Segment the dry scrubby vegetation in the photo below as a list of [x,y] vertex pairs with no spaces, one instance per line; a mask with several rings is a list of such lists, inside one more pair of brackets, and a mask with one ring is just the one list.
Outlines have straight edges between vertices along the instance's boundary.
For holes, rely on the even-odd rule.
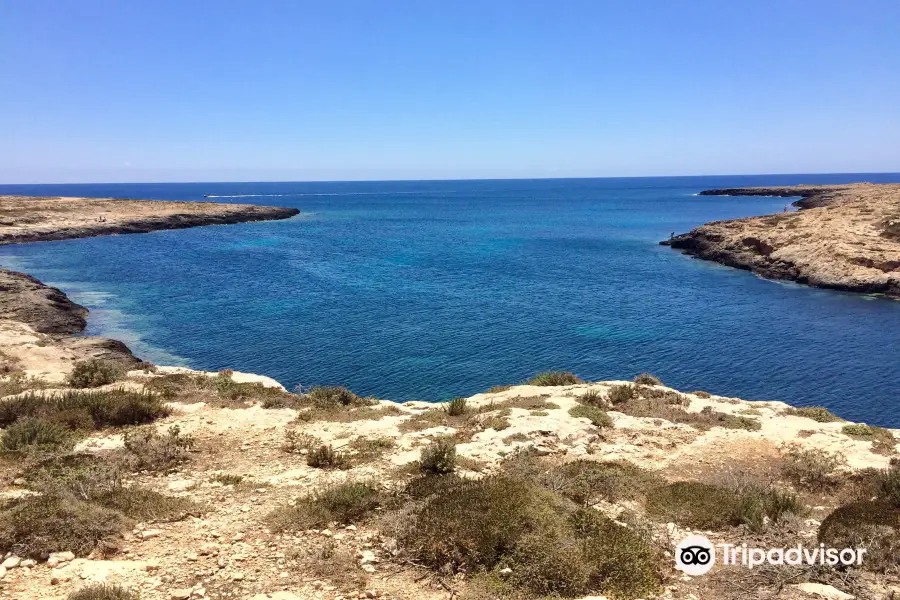
[[123,587],[118,585],[100,583],[102,584],[90,584],[71,594],[67,598],[67,600],[139,600],[137,593],[130,591]]
[[[51,552],[70,551],[81,557],[94,551],[113,552],[118,548],[121,534],[136,522],[176,520],[198,512],[198,507],[186,499],[170,497],[126,484],[124,475],[140,470],[165,471],[186,460],[194,441],[174,428],[163,434],[151,423],[170,414],[161,394],[150,391],[137,392],[120,389],[52,391],[43,390],[43,382],[14,379],[17,386],[31,388],[16,391],[19,395],[0,400],[1,449],[21,471],[18,477],[32,494],[5,501],[0,508],[0,553],[10,552],[25,557],[44,559]],[[70,453],[77,439],[89,432],[109,428],[124,428],[125,448],[102,455]],[[102,361],[87,361],[77,364],[67,384],[82,387],[97,387],[119,378],[122,373]],[[99,588],[91,593],[101,599]]]
[[150,392],[136,392],[120,390],[99,391],[31,392],[0,401],[0,427],[4,428],[2,439],[2,450],[9,452],[48,451],[71,448],[78,437],[86,432],[107,428],[149,423],[170,414],[159,396]]
[[[264,517],[274,533],[365,522],[397,540],[400,560],[445,574],[461,574],[463,600],[517,600],[603,594],[615,599],[635,599],[659,592],[669,575],[665,547],[653,529],[669,522],[695,529],[725,531],[733,539],[772,534],[807,512],[808,494],[825,494],[827,506],[836,506],[821,523],[817,540],[832,546],[861,546],[870,549],[863,569],[900,573],[900,468],[848,473],[840,456],[796,446],[785,449],[778,480],[765,482],[670,481],[627,462],[586,459],[562,462],[526,451],[513,452],[496,470],[475,480],[465,474],[476,466],[456,452],[456,444],[477,430],[507,428],[513,410],[544,412],[561,408],[542,395],[510,398],[477,407],[460,398],[434,407],[401,422],[401,431],[449,424],[458,430],[455,436],[437,438],[421,449],[420,459],[388,483],[353,478],[309,492]],[[3,448],[25,458],[20,476],[33,495],[6,502],[0,512],[0,551],[41,559],[50,552],[70,550],[78,555],[116,551],[122,533],[136,522],[179,520],[202,509],[188,502],[125,484],[129,472],[167,473],[189,459],[195,442],[176,428],[159,429],[151,422],[168,414],[162,400],[209,401],[226,406],[253,401],[269,408],[293,407],[301,412],[297,424],[285,433],[284,450],[302,455],[310,467],[342,470],[377,458],[394,447],[393,439],[357,437],[337,448],[301,431],[306,421],[380,418],[393,412],[340,387],[323,387],[296,394],[233,381],[229,372],[214,377],[168,375],[150,381],[148,393],[80,390],[60,395],[27,394],[0,403]],[[715,426],[758,430],[758,420],[709,410],[690,412],[688,397],[662,388],[659,379],[643,373],[631,384],[582,391],[570,413],[600,427],[613,426],[607,411],[664,419],[702,429]],[[329,542],[297,549],[287,563],[329,580],[359,577],[356,559]],[[103,457],[69,453],[79,432],[125,426],[125,449]],[[889,449],[895,441],[888,431],[864,425],[846,425],[842,433]],[[105,586],[86,587],[75,600],[133,600],[126,590]],[[581,381],[568,373],[544,373],[531,381],[536,385],[570,385]],[[823,422],[834,420],[829,412],[814,407],[791,413]],[[225,485],[240,485],[242,477],[221,473],[211,479]],[[613,520],[596,507],[613,503],[624,510]],[[529,438],[509,435],[510,442]]]
[[27,489],[37,493],[7,502],[0,513],[0,553],[11,552],[21,556],[44,560],[50,552],[70,551],[82,557],[96,550],[111,552],[118,548],[121,533],[136,522],[177,520],[198,512],[199,508],[187,499],[170,497],[152,491],[129,486],[123,483],[124,464],[113,457],[100,457],[88,454],[64,454],[40,460],[26,467],[21,475]]
[[715,411],[708,406],[696,413],[686,410],[690,405],[690,397],[670,390],[665,390],[654,387],[662,385],[658,378],[648,374],[642,374],[635,378],[636,384],[622,384],[611,387],[605,398],[598,390],[588,390],[577,398],[582,407],[577,407],[569,412],[574,416],[590,418],[595,425],[606,427],[613,425],[611,419],[603,411],[612,410],[636,417],[658,418],[675,423],[684,423],[701,430],[719,427],[735,429],[756,430],[762,428],[758,420],[742,415],[736,415]]

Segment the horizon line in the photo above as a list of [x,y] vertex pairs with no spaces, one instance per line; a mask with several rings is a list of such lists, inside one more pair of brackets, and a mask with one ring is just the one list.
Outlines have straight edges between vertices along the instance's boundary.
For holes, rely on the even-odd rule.
[[58,182],[0,183],[0,186],[55,185],[59,186],[74,185],[133,185],[156,184],[244,184],[267,183],[355,183],[414,182],[434,182],[455,181],[459,182],[480,181],[533,181],[558,180],[628,179],[661,179],[719,177],[746,177],[750,176],[761,177],[771,176],[866,175],[900,175],[900,171],[884,171],[850,172],[836,171],[834,172],[789,172],[767,173],[740,173],[685,175],[584,176],[580,177],[496,177],[450,178],[398,179],[320,179],[298,180],[257,180],[223,181],[200,180],[196,181],[128,181]]

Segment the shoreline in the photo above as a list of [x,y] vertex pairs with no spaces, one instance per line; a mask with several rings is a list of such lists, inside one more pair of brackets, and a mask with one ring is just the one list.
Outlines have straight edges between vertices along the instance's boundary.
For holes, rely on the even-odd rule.
[[[285,219],[301,213],[298,209],[252,205],[95,198],[0,196],[0,246],[101,236],[139,233],[213,225],[222,225]],[[112,338],[83,335],[87,325],[88,308],[74,302],[63,292],[26,273],[0,267],[0,371],[24,365],[25,371],[38,376],[49,376],[52,381],[61,380],[75,362],[92,358],[102,359],[132,370],[145,363],[123,342]]]
[[700,195],[800,197],[791,204],[800,207],[797,211],[711,222],[659,243],[697,258],[752,272],[767,279],[787,280],[814,287],[866,294],[876,294],[900,300],[900,185],[858,183],[839,186],[819,186],[811,185],[716,189],[700,191]]

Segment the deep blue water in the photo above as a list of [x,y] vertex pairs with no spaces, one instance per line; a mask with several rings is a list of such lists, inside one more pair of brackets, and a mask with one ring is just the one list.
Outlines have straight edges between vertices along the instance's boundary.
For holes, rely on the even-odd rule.
[[358,392],[397,400],[441,399],[483,391],[491,385],[519,382],[544,369],[567,369],[589,379],[630,378],[642,371],[652,371],[673,387],[758,399],[779,399],[800,405],[823,404],[847,418],[900,427],[900,399],[896,394],[900,367],[900,302],[766,281],[748,273],[696,260],[656,244],[660,240],[708,221],[782,211],[785,199],[702,197],[693,194],[708,187],[852,181],[900,181],[900,175],[866,175],[415,182],[144,184],[0,186],[0,193],[107,196],[195,200],[209,194],[225,196],[258,195],[220,200],[294,206],[304,212],[291,220],[0,247],[0,264],[29,272],[57,286],[91,309],[88,333],[121,338],[146,359],[214,370],[226,367],[271,375],[285,384],[343,384]]

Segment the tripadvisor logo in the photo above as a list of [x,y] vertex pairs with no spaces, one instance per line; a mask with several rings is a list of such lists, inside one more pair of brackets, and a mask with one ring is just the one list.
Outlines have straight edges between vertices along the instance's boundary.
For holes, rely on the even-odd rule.
[[837,566],[861,565],[867,549],[861,548],[826,548],[822,543],[818,547],[808,548],[799,543],[796,547],[764,549],[725,543],[714,545],[704,536],[692,535],[682,540],[676,547],[675,556],[676,568],[691,576],[703,575],[710,571],[716,562],[716,547],[722,550],[722,564],[743,566],[749,569],[765,564],[774,565],[814,565]]
[[706,574],[712,568],[715,563],[715,549],[711,542],[704,536],[696,535],[692,535],[687,537],[677,545],[675,554],[676,568],[692,576],[696,576]]

